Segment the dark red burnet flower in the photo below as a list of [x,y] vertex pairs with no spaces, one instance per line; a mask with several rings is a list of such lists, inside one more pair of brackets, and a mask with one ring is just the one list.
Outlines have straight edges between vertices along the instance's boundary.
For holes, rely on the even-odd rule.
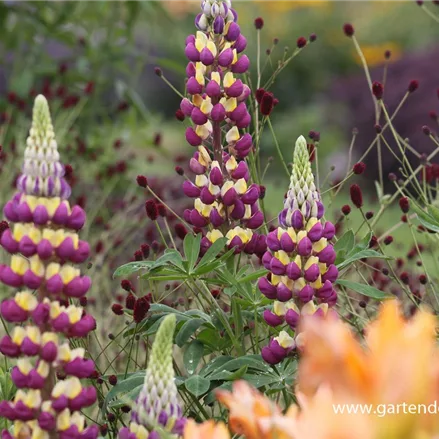
[[174,230],[176,234],[176,236],[182,240],[184,239],[188,232],[186,228],[183,224],[179,223],[178,223],[174,225]]
[[344,32],[346,36],[351,37],[353,36],[355,31],[353,25],[349,23],[345,23],[343,26],[343,32]]
[[146,243],[141,245],[140,249],[145,260],[146,259],[149,257],[150,253],[150,245]]
[[136,181],[139,186],[145,188],[148,186],[148,181],[146,177],[142,175],[138,175],[136,178]]
[[344,206],[343,205],[341,209],[342,213],[346,216],[349,215],[351,211],[351,207],[349,205],[345,205]]
[[296,42],[297,48],[301,49],[307,45],[307,39],[304,37],[302,36],[298,38]]
[[410,205],[409,200],[407,197],[401,197],[399,200],[399,205],[403,213],[408,213]]
[[354,184],[350,186],[350,197],[352,202],[355,207],[360,208],[363,206],[363,198],[361,188],[356,184]]
[[407,89],[409,93],[413,93],[415,91],[419,88],[419,81],[417,80],[411,80],[409,84],[408,89]]
[[149,300],[147,296],[146,296],[139,298],[136,302],[134,306],[133,313],[133,318],[136,323],[140,323],[146,316],[150,308],[150,304]]
[[130,310],[133,310],[137,299],[136,298],[132,293],[129,293],[126,298],[125,301],[125,307]]
[[124,313],[122,305],[118,304],[119,303],[114,303],[111,307],[112,312],[117,315],[122,315]]
[[117,384],[118,380],[116,375],[110,375],[108,379],[108,382],[113,386],[115,386]]
[[262,17],[257,17],[254,21],[255,28],[258,30],[260,30],[262,29],[264,25],[264,21]]
[[316,149],[315,144],[307,144],[307,147],[309,155],[309,160],[310,162],[314,162],[316,153]]
[[135,261],[142,261],[143,259],[143,255],[141,251],[140,250],[136,250],[138,251],[135,251],[133,256]]
[[91,95],[93,92],[95,87],[95,83],[93,81],[89,81],[86,85],[84,89],[84,93],[87,95]]
[[320,132],[314,130],[310,130],[308,134],[309,138],[315,142],[319,142],[320,140]]
[[390,235],[388,236],[386,236],[384,240],[384,244],[386,245],[390,245],[393,241],[393,237]]
[[176,110],[175,115],[176,119],[180,121],[184,121],[185,120],[185,116],[182,110],[181,109],[177,109],[179,110]]
[[133,292],[135,291],[133,286],[131,282],[127,279],[123,279],[121,282],[121,286],[125,291],[129,292]]
[[384,85],[377,81],[374,81],[372,85],[372,92],[375,97],[377,100],[381,100],[383,96],[384,90]]
[[437,164],[430,164],[432,165],[425,166],[425,174],[421,169],[421,176],[425,176],[425,179],[427,183],[432,183],[437,180],[439,180],[439,165]]
[[155,201],[151,199],[152,200],[147,200],[145,203],[145,210],[147,215],[149,219],[153,221],[157,220],[157,219],[159,215],[159,210],[157,205]]
[[359,175],[363,174],[366,168],[366,166],[364,162],[358,162],[353,166],[353,170],[354,174]]
[[367,220],[369,220],[374,216],[374,212],[373,211],[370,211],[366,212],[365,216]]

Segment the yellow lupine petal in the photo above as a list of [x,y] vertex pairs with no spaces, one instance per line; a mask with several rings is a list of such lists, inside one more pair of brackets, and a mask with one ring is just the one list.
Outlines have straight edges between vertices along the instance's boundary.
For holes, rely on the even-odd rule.
[[314,243],[313,244],[313,251],[315,252],[319,252],[326,248],[327,244],[327,239],[325,238],[321,238],[320,240]]
[[232,156],[227,160],[226,164],[226,168],[229,173],[231,173],[236,169],[238,165],[236,160],[234,156]]
[[195,179],[195,185],[201,188],[207,185],[209,181],[208,180],[207,176],[203,174],[199,175],[197,175]]
[[31,211],[33,212],[37,206],[38,204],[38,198],[34,196],[27,195],[24,200],[28,205]]
[[213,106],[209,97],[207,97],[207,98],[203,100],[203,102],[200,107],[200,109],[203,113],[207,115],[208,114],[212,111]]
[[227,143],[231,143],[235,142],[240,139],[240,136],[238,128],[235,126],[231,128],[226,135],[226,139]]
[[237,106],[237,99],[235,98],[229,98],[225,100],[224,104],[223,104],[226,111],[227,112],[231,112],[235,110]]
[[13,330],[11,339],[14,344],[21,345],[21,344],[23,340],[26,336],[26,330],[22,327],[14,327],[14,330]]
[[20,292],[15,295],[14,299],[16,303],[17,303],[19,307],[27,311],[33,311],[36,307],[38,305],[38,301],[34,295],[27,291],[23,291],[25,292]]
[[63,281],[63,284],[67,284],[80,274],[79,270],[74,268],[74,267],[67,265],[62,267],[60,271],[60,275]]
[[47,209],[50,217],[52,217],[55,213],[61,202],[61,199],[58,197],[53,197],[55,198],[47,199],[46,206]]
[[35,255],[30,258],[30,268],[34,274],[35,274],[40,277],[43,277],[45,273],[45,267],[38,255]]
[[33,368],[33,367],[30,361],[26,358],[21,358],[17,360],[17,366],[21,373],[25,374],[23,375],[28,375]]
[[219,86],[220,85],[221,79],[219,72],[212,72],[211,75],[211,80],[216,82]]
[[319,262],[319,259],[317,257],[313,256],[309,257],[305,264],[304,269],[305,270],[306,270],[311,267],[311,265],[320,263]]
[[208,41],[207,45],[206,46],[208,50],[212,53],[214,57],[218,54],[217,49],[215,43],[212,41]]
[[275,252],[275,257],[284,265],[285,265],[289,264],[290,260],[289,256],[288,255],[285,251],[281,250],[279,250],[276,254]]
[[247,184],[244,178],[240,178],[234,185],[234,187],[237,193],[241,195],[245,193],[247,190],[248,189]]
[[301,310],[301,315],[312,315],[314,314],[316,310],[316,306],[313,300],[311,300],[304,305]]
[[47,363],[44,361],[40,361],[39,365],[38,363],[37,371],[39,375],[45,378],[49,375],[49,371],[50,369],[48,363]]
[[224,237],[224,236],[221,231],[215,229],[207,233],[207,235],[206,235],[209,240],[209,241],[213,243],[219,239]]
[[232,72],[227,72],[225,76],[223,81],[224,87],[228,88],[234,84],[236,80],[234,77]]
[[22,257],[17,255],[13,255],[11,259],[11,269],[17,274],[23,276],[29,267],[29,264],[27,260]]
[[73,305],[70,305],[66,310],[67,315],[68,313],[69,320],[71,324],[77,323],[81,318],[82,314],[82,309],[77,307]]
[[68,429],[70,426],[70,413],[68,409],[64,409],[61,413],[58,414],[57,419],[57,430],[63,431]]
[[312,227],[317,223],[320,221],[317,218],[313,217],[309,219],[306,225],[306,230],[309,232]]
[[275,301],[273,305],[273,313],[277,315],[278,316],[285,316],[287,309],[286,304],[278,301]]
[[275,338],[278,342],[280,346],[286,349],[287,349],[294,346],[295,344],[294,339],[285,331],[281,331],[279,334],[279,336]]
[[30,326],[26,327],[26,332],[27,336],[33,343],[38,344],[40,343],[41,336],[39,328],[35,326]]

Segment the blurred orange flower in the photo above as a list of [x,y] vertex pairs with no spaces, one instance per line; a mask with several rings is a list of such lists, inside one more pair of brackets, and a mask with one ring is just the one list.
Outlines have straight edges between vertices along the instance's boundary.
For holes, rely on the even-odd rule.
[[[242,381],[234,383],[232,392],[218,391],[218,399],[230,409],[230,430],[250,439],[439,439],[439,349],[436,344],[435,317],[424,311],[419,311],[409,322],[402,316],[396,301],[390,301],[383,305],[376,321],[367,328],[364,347],[359,342],[346,324],[334,319],[307,319],[303,326],[306,344],[300,364],[297,396],[299,405],[292,405],[284,415],[274,403]],[[200,426],[190,425],[189,433],[184,439],[228,439],[228,436],[213,436],[214,428],[211,422]],[[436,411],[429,411],[432,406]]]
[[207,421],[202,424],[198,424],[190,418],[187,423],[185,427],[184,434],[184,439],[230,439],[230,435],[228,430],[225,424],[221,423],[215,424],[216,423],[212,420]]
[[[307,347],[299,368],[299,389],[301,393],[302,411],[289,419],[296,419],[289,428],[297,431],[297,438],[327,439],[348,437],[353,419],[365,428],[356,428],[355,438],[378,438],[385,432],[386,438],[431,438],[439,433],[437,414],[428,413],[427,407],[435,405],[439,399],[439,352],[435,338],[435,318],[428,313],[420,311],[410,321],[406,321],[401,314],[396,301],[383,304],[377,320],[370,325],[366,334],[366,346],[362,347],[348,327],[340,321],[308,320],[304,326]],[[373,414],[335,414],[334,405],[355,404],[370,405]],[[319,432],[312,421],[313,412],[327,428]],[[413,412],[408,411],[409,406],[413,406]]]

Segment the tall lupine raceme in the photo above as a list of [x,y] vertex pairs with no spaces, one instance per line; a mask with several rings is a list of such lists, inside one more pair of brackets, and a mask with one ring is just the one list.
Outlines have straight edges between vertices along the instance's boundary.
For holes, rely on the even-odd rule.
[[187,420],[182,415],[182,409],[179,402],[173,367],[173,358],[172,353],[173,339],[176,323],[175,314],[169,314],[163,320],[159,328],[154,341],[151,354],[145,376],[144,384],[136,401],[131,413],[131,421],[128,427],[121,428],[118,439],[161,439],[160,431],[165,432],[166,438],[176,438],[181,437]]
[[186,130],[187,142],[198,149],[190,161],[190,169],[196,176],[194,183],[187,179],[183,186],[184,193],[195,200],[193,209],[186,209],[184,216],[185,220],[194,227],[203,228],[209,226],[210,230],[203,239],[202,246],[204,250],[219,238],[227,236],[229,248],[235,247],[238,252],[262,254],[265,249],[265,237],[252,232],[263,224],[265,218],[259,208],[258,200],[261,195],[259,185],[250,184],[250,174],[245,158],[253,148],[251,135],[242,131],[250,125],[251,119],[245,102],[250,93],[250,88],[234,75],[245,73],[249,66],[249,58],[242,54],[247,43],[237,23],[237,14],[231,7],[231,0],[204,0],[201,6],[202,12],[196,18],[197,34],[187,37],[185,53],[189,61],[186,71],[188,79],[186,88],[188,96],[181,101],[181,111],[192,120],[193,125]]
[[[3,431],[2,438],[72,438],[95,439],[99,433],[96,426],[86,427],[85,418],[79,411],[95,403],[96,397],[95,387],[83,387],[79,379],[91,376],[95,369],[93,361],[85,358],[84,348],[70,349],[69,339],[73,337],[84,337],[95,328],[95,318],[86,314],[83,308],[70,303],[86,294],[91,282],[87,276],[81,276],[80,271],[72,265],[84,262],[90,256],[88,243],[80,240],[77,233],[85,221],[85,213],[79,206],[71,207],[68,201],[71,189],[64,178],[64,167],[60,162],[54,132],[46,99],[40,95],[35,100],[32,125],[27,142],[22,173],[17,182],[17,192],[4,208],[4,214],[11,226],[2,233],[0,243],[4,249],[12,255],[10,265],[0,265],[0,281],[16,290],[15,296],[1,302],[0,311],[3,319],[18,325],[0,340],[0,352],[4,355],[18,360],[10,375],[18,390],[13,401],[0,401],[0,416],[14,422],[12,431]],[[57,374],[66,378],[57,382]]]
[[335,305],[337,298],[333,285],[339,273],[334,263],[336,256],[334,249],[330,241],[335,233],[335,227],[331,222],[323,220],[324,208],[314,181],[306,140],[302,135],[296,142],[294,153],[294,160],[289,190],[278,219],[280,226],[267,235],[267,249],[262,259],[263,264],[270,273],[265,277],[259,279],[258,285],[261,292],[268,298],[274,301],[272,310],[265,310],[263,316],[269,326],[285,328],[262,349],[262,356],[268,363],[275,364],[280,362],[296,348],[301,346],[303,342],[296,331],[302,315],[326,315],[329,308]]

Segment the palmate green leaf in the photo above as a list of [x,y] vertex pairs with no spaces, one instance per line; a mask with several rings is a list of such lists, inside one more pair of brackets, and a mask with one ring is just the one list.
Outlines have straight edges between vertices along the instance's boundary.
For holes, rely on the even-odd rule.
[[216,391],[219,390],[224,390],[231,391],[232,389],[233,383],[229,381],[228,381],[226,382],[225,382],[219,386],[215,387],[204,397],[203,402],[204,404],[208,405],[214,403],[216,400]]
[[334,245],[334,250],[335,250],[337,254],[347,254],[354,248],[355,242],[355,237],[354,233],[351,229],[346,232],[343,235]]
[[197,266],[197,268],[196,273],[199,269],[215,260],[215,259],[218,255],[224,248],[227,242],[227,238],[224,237],[217,240],[212,244],[200,260]]
[[207,376],[212,373],[214,373],[217,371],[222,370],[221,366],[227,363],[231,360],[233,360],[233,357],[229,356],[220,356],[215,358],[201,369],[199,373],[202,376]]
[[171,264],[177,267],[181,270],[183,270],[182,260],[181,256],[179,252],[175,250],[167,250],[164,255],[163,255],[155,261],[137,261],[131,262],[121,266],[114,272],[113,277],[127,276],[141,270],[150,271],[166,265],[170,263]]
[[376,251],[371,249],[366,249],[368,250],[362,250],[352,255],[348,255],[348,257],[343,261],[338,264],[337,265],[338,270],[342,270],[350,265],[354,262],[362,259],[366,258],[387,259],[385,260],[393,259],[392,257],[385,255],[382,254]]
[[247,373],[248,367],[247,365],[243,365],[243,366],[234,372],[232,372],[225,370],[221,370],[208,376],[210,380],[231,381],[237,380],[241,378]]
[[209,379],[206,378],[199,375],[195,375],[190,377],[184,383],[187,390],[192,394],[197,397],[201,396],[202,395],[208,391],[210,387],[210,383]]
[[143,385],[145,375],[144,371],[133,374],[124,380],[119,380],[117,384],[110,389],[105,398],[103,402],[102,409],[102,413],[105,414],[110,403],[114,402],[116,400],[121,399],[131,391],[139,386]]
[[184,353],[183,360],[186,370],[189,375],[193,375],[195,372],[200,361],[203,356],[204,352],[204,347],[201,342],[197,340],[193,340],[189,345]]
[[206,324],[206,321],[200,318],[194,318],[185,322],[179,331],[175,339],[175,343],[181,348],[188,340],[201,326]]
[[198,258],[200,252],[201,234],[193,235],[188,233],[185,237],[183,244],[185,257],[188,262],[187,272],[192,273],[193,269]]
[[374,299],[379,300],[393,299],[394,297],[393,295],[384,292],[372,286],[355,282],[342,279],[336,280],[336,284],[341,285],[345,287],[363,295]]

